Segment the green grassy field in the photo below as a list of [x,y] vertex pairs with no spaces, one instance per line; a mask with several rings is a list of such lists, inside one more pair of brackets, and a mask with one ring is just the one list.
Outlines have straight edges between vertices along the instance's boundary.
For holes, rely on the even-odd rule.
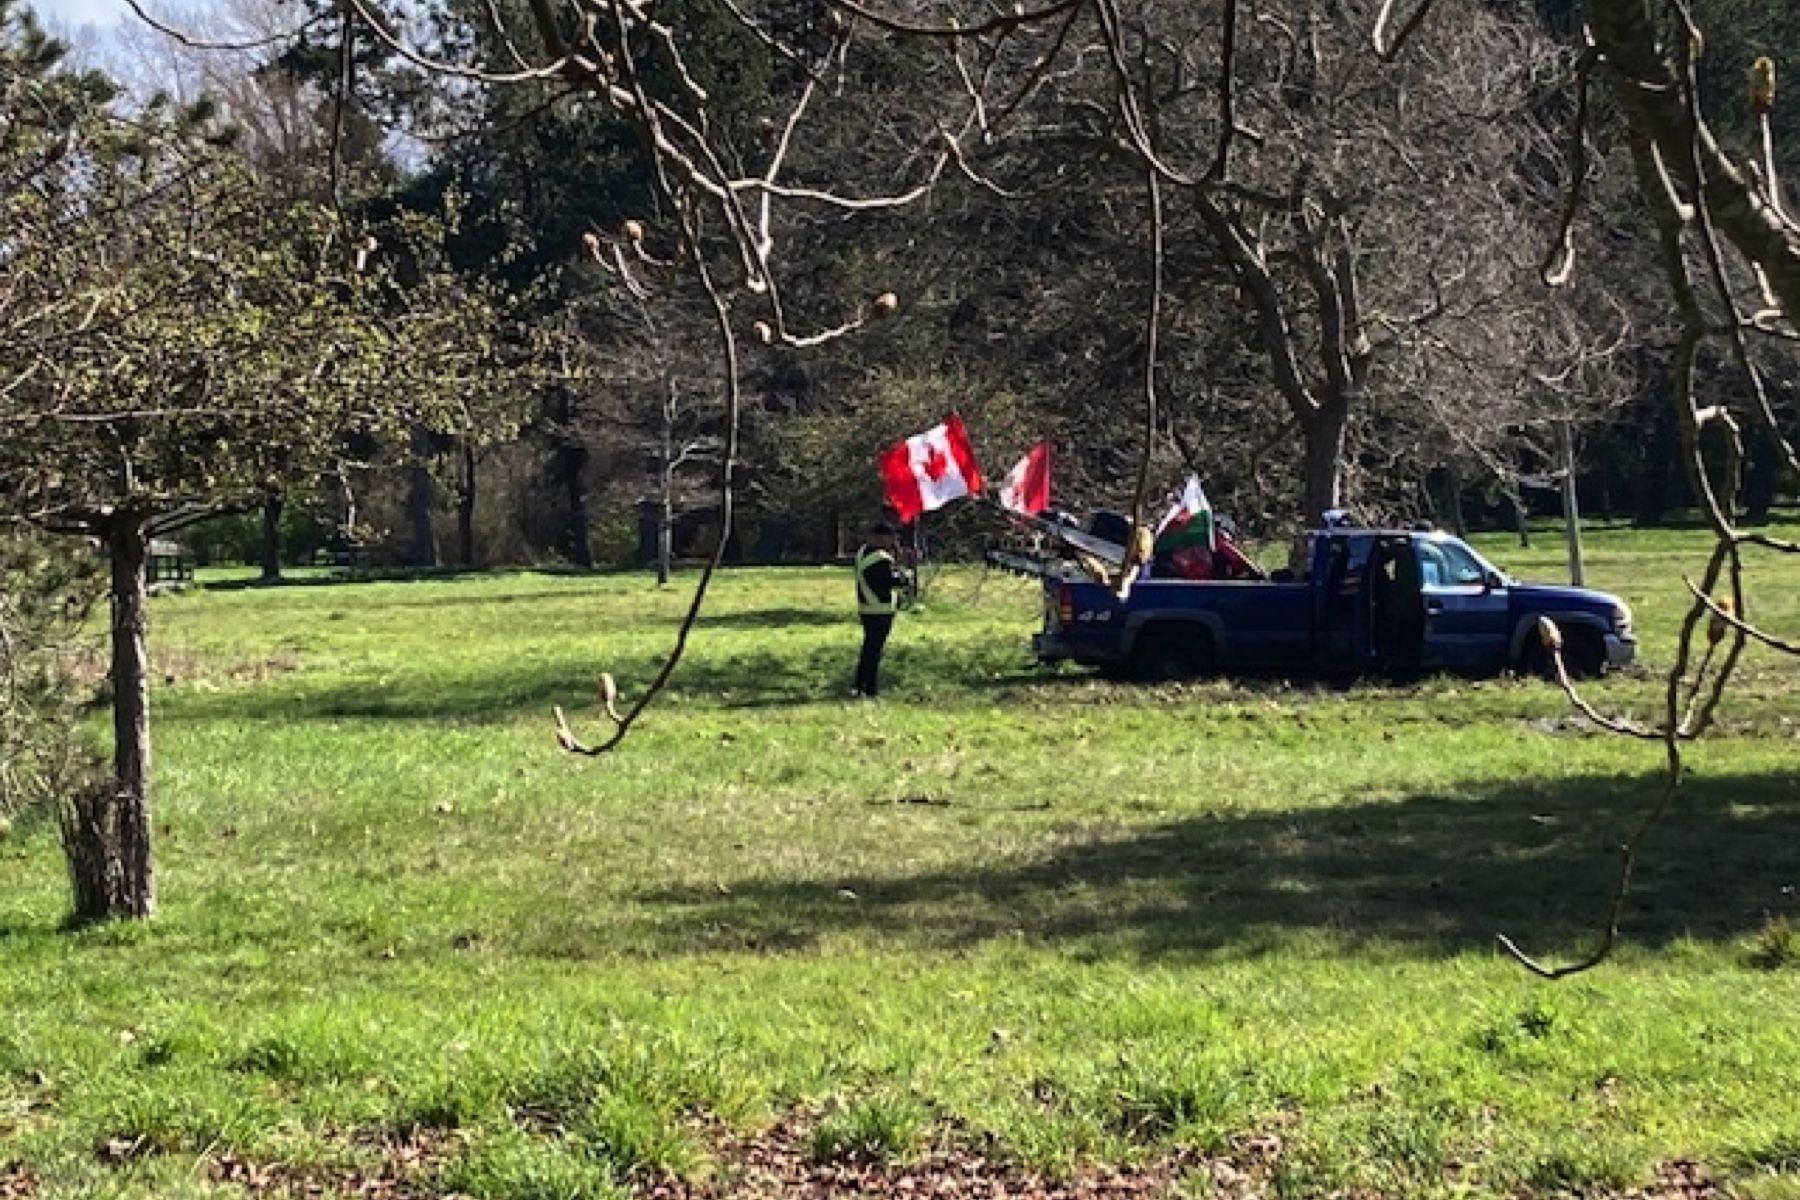
[[[810,1158],[908,1160],[956,1145],[1059,1180],[1192,1149],[1166,1180],[1180,1194],[1483,1196],[1623,1191],[1678,1160],[1698,1160],[1750,1197],[1800,1197],[1800,665],[1753,649],[1719,737],[1693,750],[1691,787],[1648,853],[1615,962],[1563,984],[1541,983],[1495,953],[1496,931],[1550,955],[1579,951],[1598,918],[1622,833],[1654,796],[1660,748],[1592,734],[1546,684],[1506,680],[1336,687],[1265,681],[1139,687],[1033,668],[1024,649],[1039,603],[1023,581],[948,570],[895,632],[882,703],[845,701],[856,638],[844,570],[729,571],[667,698],[617,754],[590,762],[556,752],[548,709],[561,702],[594,734],[593,677],[609,669],[629,698],[651,674],[687,596],[636,575],[512,575],[192,592],[154,602],[156,796],[163,911],[152,924],[63,931],[64,884],[50,829],[23,824],[0,842],[0,1196],[200,1196],[386,1184],[483,1198],[624,1196],[673,1175],[733,1192],[729,1134],[792,1127]],[[1650,669],[1667,664],[1684,572],[1703,563],[1698,534],[1593,533],[1590,578],[1634,604]],[[1800,563],[1758,565],[1759,620],[1800,630]],[[1654,719],[1659,681],[1645,670],[1597,686],[1604,704]],[[1483,545],[1521,575],[1556,578],[1558,547],[1520,552],[1493,538]]]

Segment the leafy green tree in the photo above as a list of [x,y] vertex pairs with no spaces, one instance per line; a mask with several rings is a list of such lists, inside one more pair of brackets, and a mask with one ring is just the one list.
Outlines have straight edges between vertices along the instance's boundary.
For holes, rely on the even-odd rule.
[[92,558],[28,530],[0,527],[0,837],[7,826],[24,815],[44,813],[82,783],[88,765],[76,744],[74,729],[79,703],[68,667],[69,655],[98,584]]
[[378,292],[380,318],[397,343],[434,349],[430,356],[400,356],[391,379],[411,424],[403,455],[387,454],[404,462],[408,481],[413,565],[434,567],[439,559],[431,512],[438,474],[446,473],[457,504],[456,556],[461,565],[475,566],[474,521],[481,459],[490,450],[515,439],[546,383],[544,338],[533,331],[525,317],[533,298],[510,293],[499,279],[457,266],[452,253],[462,217],[462,197],[453,191],[440,198],[439,212],[423,212],[388,197],[388,212],[371,223],[370,243],[392,261],[388,281]]
[[[348,76],[342,75],[343,59],[308,34],[332,15],[322,9],[303,22],[286,0],[222,0],[184,15],[189,41],[179,41],[143,23],[129,22],[114,37],[124,47],[106,58],[131,100],[149,101],[160,95],[202,100],[215,111],[215,126],[231,131],[230,148],[241,159],[249,181],[266,203],[334,206],[355,216],[369,200],[391,194],[402,174],[373,110],[392,108],[391,89],[382,83],[391,72],[367,44],[356,46]],[[284,517],[318,499],[317,489],[271,485],[262,499],[260,559],[264,583],[281,579]],[[300,24],[298,39],[283,41]]]
[[216,141],[206,111],[155,104],[123,112],[105,79],[59,69],[61,49],[8,4],[0,44],[7,136],[0,149],[7,248],[0,354],[0,508],[9,519],[93,540],[110,563],[113,779],[92,814],[106,844],[94,866],[106,883],[76,890],[80,917],[151,914],[155,901],[151,840],[146,561],[151,537],[217,513],[251,508],[285,480],[313,478],[334,460],[347,433],[383,438],[456,396],[455,359],[440,355],[461,310],[445,306],[396,313],[384,299],[401,289],[399,256],[347,236],[337,216],[315,205],[266,203],[237,157]]

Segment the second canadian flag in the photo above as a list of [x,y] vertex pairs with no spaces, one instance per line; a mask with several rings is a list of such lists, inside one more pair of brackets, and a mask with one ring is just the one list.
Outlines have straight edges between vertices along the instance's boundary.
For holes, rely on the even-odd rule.
[[1040,441],[1012,468],[1001,487],[998,500],[1003,508],[1026,515],[1037,515],[1050,507],[1050,472],[1051,454],[1049,441]]

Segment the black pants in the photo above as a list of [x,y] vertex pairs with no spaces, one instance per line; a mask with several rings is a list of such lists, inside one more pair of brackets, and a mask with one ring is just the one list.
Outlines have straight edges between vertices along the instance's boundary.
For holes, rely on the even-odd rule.
[[855,691],[859,694],[872,697],[878,695],[880,660],[894,620],[893,614],[869,615],[865,614],[860,617],[863,630],[863,639],[856,672]]

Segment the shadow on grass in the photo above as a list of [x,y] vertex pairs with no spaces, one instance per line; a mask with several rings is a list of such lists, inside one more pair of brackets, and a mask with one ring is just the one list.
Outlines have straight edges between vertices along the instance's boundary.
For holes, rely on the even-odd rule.
[[[198,581],[201,590],[227,592],[326,587],[379,583],[446,582],[501,579],[518,576],[589,579],[616,578],[654,581],[653,568],[635,565],[604,565],[586,568],[568,565],[510,566],[470,566],[451,564],[434,567],[383,566],[336,567],[297,567],[273,580],[258,576]],[[768,571],[805,571],[847,564],[827,562],[764,563],[748,562],[725,566],[725,572]],[[704,565],[698,561],[683,561],[670,587],[691,589]]]
[[[629,704],[661,666],[662,656],[639,654],[612,658],[593,656],[533,662],[469,675],[408,674],[387,682],[351,679],[312,689],[263,688],[241,693],[189,694],[168,702],[161,719],[216,719],[220,717],[290,721],[359,719],[434,720],[483,723],[509,721],[526,712],[542,710],[547,720],[551,704],[569,707],[572,717],[588,716],[599,672],[613,673]],[[755,652],[718,661],[684,660],[662,700],[727,708],[777,707],[830,699],[849,687],[852,663],[846,655],[821,655],[816,667],[790,653]]]
[[[1064,844],[1038,858],[921,873],[776,880],[753,878],[642,894],[644,922],[628,935],[644,953],[804,949],[829,936],[848,935],[949,950],[1003,937],[1068,943],[1072,951],[1093,956],[1222,953],[1253,955],[1276,948],[1294,934],[1317,933],[1341,944],[1397,943],[1414,952],[1452,952],[1489,944],[1503,931],[1532,949],[1574,949],[1594,933],[1612,883],[1620,839],[1659,786],[1654,776],[1503,783],[1457,796],[1426,793],[1395,801],[1299,811],[1209,814],[1145,828],[1096,827],[1065,831]],[[1698,777],[1647,848],[1624,920],[1629,943],[1659,946],[1680,938],[1725,939],[1760,929],[1772,913],[1800,918],[1800,773]],[[571,924],[528,937],[543,954],[617,953],[618,926],[609,934]]]
[[[428,666],[380,679],[337,679],[324,686],[297,674],[280,686],[241,691],[187,693],[168,700],[160,719],[261,719],[285,721],[371,719],[497,722],[512,720],[521,713],[563,704],[575,716],[587,711],[600,671],[612,673],[628,704],[660,669],[667,651],[661,648],[613,657],[591,654],[486,667],[470,674],[435,673]],[[841,638],[804,650],[790,648],[688,653],[663,694],[663,700],[732,711],[774,708],[843,699],[851,687],[859,635],[848,622]],[[908,681],[933,680],[932,700],[958,692],[983,693],[1032,687],[1051,680],[1082,681],[1087,675],[1060,675],[1033,665],[1020,640],[962,662],[963,674],[947,688],[935,648],[918,644],[889,652],[882,679],[893,703],[923,702]],[[818,626],[845,622],[836,618],[812,622]]]
[[773,630],[794,627],[841,627],[849,638],[860,637],[859,628],[855,616],[836,608],[808,607],[790,607],[730,612],[703,612],[697,628],[748,629]]
[[[561,704],[575,717],[588,713],[599,672],[611,672],[628,705],[662,666],[667,649],[612,656],[593,654],[510,664],[465,674],[434,673],[429,667],[377,678],[334,680],[324,686],[296,675],[287,686],[188,694],[167,701],[162,719],[260,719],[289,721],[363,719],[420,720],[496,723]],[[851,688],[859,635],[847,624],[842,637],[809,648],[688,653],[663,692],[663,701],[727,711],[771,709],[846,699]],[[1153,686],[1074,664],[1040,664],[1029,655],[1023,635],[964,655],[947,671],[938,646],[917,643],[889,650],[882,669],[883,696],[891,706],[1024,703],[1045,694],[1111,683],[1150,691]],[[1410,699],[1438,686],[1437,676],[1402,679],[1340,674],[1245,671],[1177,686],[1203,690],[1185,702],[1204,705],[1221,687],[1245,697],[1267,694],[1339,694],[1366,687],[1389,699]],[[741,622],[726,618],[714,623],[764,627],[748,613]],[[810,624],[824,626],[842,622],[817,618]]]
[[393,567],[389,568],[350,568],[313,571],[297,574],[286,574],[273,580],[257,576],[199,582],[200,589],[210,592],[269,591],[298,588],[336,587],[359,584],[427,582],[440,583],[489,578],[492,574],[481,569],[457,566],[430,568]]

